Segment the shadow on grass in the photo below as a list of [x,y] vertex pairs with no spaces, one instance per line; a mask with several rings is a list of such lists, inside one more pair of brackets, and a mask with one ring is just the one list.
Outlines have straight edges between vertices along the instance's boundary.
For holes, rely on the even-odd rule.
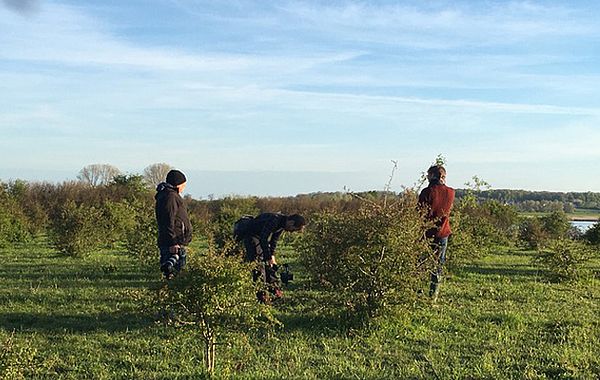
[[525,280],[528,279],[532,279],[540,276],[541,274],[539,270],[527,266],[524,268],[520,268],[519,266],[501,267],[492,267],[470,266],[466,266],[461,269],[461,273],[467,273],[478,274],[486,276],[503,276],[510,277],[514,280],[515,279]]
[[154,279],[146,273],[134,272],[115,272],[89,271],[66,272],[64,271],[48,272],[16,271],[0,271],[0,278],[7,281],[12,284],[18,282],[55,284],[59,287],[66,287],[70,288],[79,286],[86,287],[90,286],[107,288],[114,287],[143,287],[148,285]]
[[60,315],[25,313],[5,313],[0,315],[0,325],[4,330],[51,332],[94,332],[98,331],[115,332],[130,330],[141,329],[153,324],[155,320],[149,316],[142,314],[126,313],[114,314],[104,313],[98,314]]
[[283,330],[285,333],[300,332],[307,335],[326,336],[331,336],[346,335],[348,330],[341,315],[328,315],[306,314],[284,314],[276,316],[284,325]]

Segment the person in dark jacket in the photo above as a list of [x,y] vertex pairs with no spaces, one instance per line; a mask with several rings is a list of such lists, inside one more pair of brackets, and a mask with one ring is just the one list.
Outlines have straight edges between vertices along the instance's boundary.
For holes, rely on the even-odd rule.
[[158,227],[158,245],[160,252],[160,269],[166,279],[171,279],[185,266],[186,260],[186,251],[185,246],[191,242],[192,238],[192,229],[184,202],[180,194],[184,191],[187,183],[186,177],[181,171],[175,170],[170,170],[166,177],[166,181],[159,184],[157,187],[155,210]]
[[451,230],[449,218],[455,196],[455,190],[445,185],[446,177],[446,171],[444,167],[440,165],[434,165],[429,168],[427,172],[427,176],[429,183],[428,187],[422,190],[419,196],[419,204],[427,210],[426,218],[433,223],[433,227],[427,230],[425,234],[426,238],[431,239],[431,246],[437,261],[437,265],[431,275],[429,295],[435,299],[438,295],[443,266],[445,262],[448,239],[451,234]]
[[[261,261],[265,265],[260,265],[261,271],[258,277],[262,276],[270,291],[277,297],[281,297],[282,292],[277,283],[275,253],[278,241],[284,231],[293,232],[303,230],[306,223],[305,218],[298,214],[288,215],[277,213],[263,213],[249,221],[244,233],[243,242],[246,251],[245,262]],[[259,292],[258,297],[260,302],[265,302],[266,294]]]

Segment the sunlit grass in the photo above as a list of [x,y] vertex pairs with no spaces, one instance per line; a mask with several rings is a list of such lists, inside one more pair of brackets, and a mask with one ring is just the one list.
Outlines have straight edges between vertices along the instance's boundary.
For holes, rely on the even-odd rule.
[[[425,296],[410,309],[398,309],[396,314],[377,321],[369,330],[348,329],[341,319],[344,313],[327,307],[327,297],[321,292],[310,288],[306,275],[296,263],[296,253],[284,246],[277,260],[292,264],[296,278],[286,291],[284,300],[275,306],[277,316],[285,325],[274,332],[252,335],[233,333],[217,353],[217,377],[258,379],[303,378],[417,379],[448,378],[491,379],[554,378],[590,379],[600,377],[600,282],[598,278],[599,262],[593,262],[590,275],[576,283],[553,283],[531,263],[532,252],[505,249],[464,267],[445,277],[439,301],[434,305]],[[44,240],[32,244],[0,249],[0,341],[3,351],[2,368],[24,378],[165,379],[199,378],[203,376],[202,345],[196,333],[189,327],[166,326],[156,321],[147,289],[160,280],[160,276],[139,266],[135,259],[117,251],[99,252],[83,259],[63,257],[46,247]],[[199,243],[194,251],[201,252],[203,246]]]

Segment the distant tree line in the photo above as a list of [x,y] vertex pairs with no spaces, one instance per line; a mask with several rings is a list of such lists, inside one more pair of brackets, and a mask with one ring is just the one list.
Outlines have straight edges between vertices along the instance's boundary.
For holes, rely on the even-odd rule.
[[[476,196],[479,201],[491,200],[495,200],[504,204],[514,205],[519,211],[542,212],[549,212],[561,210],[568,212],[572,212],[577,208],[600,210],[600,193],[592,192],[559,192],[537,191],[518,190],[502,189],[493,189],[491,190],[484,190],[476,192]],[[469,189],[456,189],[457,198],[461,198],[468,193]]]

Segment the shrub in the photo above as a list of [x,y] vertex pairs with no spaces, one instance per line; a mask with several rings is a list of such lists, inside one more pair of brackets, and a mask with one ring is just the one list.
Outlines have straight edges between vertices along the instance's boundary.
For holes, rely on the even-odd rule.
[[242,215],[256,215],[258,211],[255,198],[232,197],[228,197],[219,201],[218,209],[214,216],[212,221],[208,226],[208,233],[209,237],[213,242],[218,250],[224,252],[228,255],[241,256],[241,247],[235,241],[233,237],[233,225]]
[[[26,227],[29,235],[35,235],[44,232],[47,226],[48,217],[46,212],[43,207],[37,199],[34,191],[32,191],[32,186],[26,182],[21,180],[16,180],[3,186],[4,198],[9,198],[12,204],[9,208],[11,213],[21,219],[20,227]],[[4,204],[5,208],[8,206]]]
[[3,184],[0,188],[0,247],[9,244],[29,241],[31,237],[30,228],[27,217],[18,203],[11,194],[6,191],[6,188]]
[[496,231],[497,243],[506,244],[514,243],[518,230],[518,212],[514,206],[500,203],[500,202],[493,200],[483,202],[482,207],[485,209],[491,224],[493,225]]
[[596,245],[600,245],[600,221],[598,222],[597,222],[593,225],[583,234],[583,238],[591,244]]
[[143,199],[139,199],[128,203],[128,207],[133,215],[133,222],[125,232],[125,245],[128,252],[138,258],[144,265],[152,265],[158,263],[158,257],[157,238],[158,232],[154,209],[154,205],[148,201]]
[[519,225],[519,240],[524,247],[528,249],[537,249],[541,247],[547,239],[547,236],[543,228],[543,226],[539,218],[532,217],[530,218],[524,218]]
[[108,247],[113,248],[119,243],[127,241],[127,233],[137,227],[136,218],[136,211],[130,202],[124,201],[118,202],[110,201],[110,200],[103,203],[101,211],[102,213],[102,217],[99,228],[103,231],[104,237],[104,243]]
[[414,194],[406,192],[396,202],[389,204],[385,202],[365,202],[357,212],[343,212],[323,213],[313,216],[306,232],[298,245],[302,262],[307,269],[313,281],[330,290],[336,301],[349,307],[349,310],[357,316],[360,322],[368,322],[369,318],[384,314],[390,310],[393,305],[404,303],[413,297],[433,263],[423,259],[424,255],[430,251],[429,243],[423,238],[425,227],[422,214],[418,211]]
[[207,371],[213,373],[215,365],[217,344],[224,344],[225,332],[246,332],[251,329],[270,326],[277,323],[267,306],[258,303],[255,296],[256,289],[251,280],[250,272],[251,268],[250,264],[241,263],[238,258],[217,254],[211,249],[203,254],[189,255],[187,265],[184,271],[160,289],[158,293],[158,300],[164,309],[176,316],[176,322],[188,325],[192,325],[200,332],[203,339],[205,364]]
[[555,211],[547,215],[537,218],[536,217],[524,218],[519,225],[519,239],[524,246],[529,249],[541,249],[544,245],[553,240],[568,238],[571,230],[571,225],[566,215],[563,211]]
[[560,280],[570,280],[578,278],[581,275],[584,264],[592,258],[594,253],[589,246],[581,242],[565,238],[561,238],[550,242],[545,248],[539,250],[536,260],[543,267],[554,277]]
[[71,201],[67,201],[63,206],[58,209],[56,215],[51,221],[51,225],[50,238],[54,246],[62,253],[72,256],[77,257],[98,249],[105,236],[104,232],[98,222],[102,220],[103,215],[102,210],[92,206],[78,205]]
[[545,233],[549,239],[559,239],[566,238],[571,226],[568,218],[566,214],[562,211],[555,211],[541,218],[542,227]]
[[497,245],[509,244],[513,241],[516,230],[517,211],[511,206],[494,201],[490,201],[482,203],[478,203],[474,195],[470,192],[457,203],[451,214],[452,235],[449,242],[448,251],[448,263],[450,267],[456,267],[488,254]]

